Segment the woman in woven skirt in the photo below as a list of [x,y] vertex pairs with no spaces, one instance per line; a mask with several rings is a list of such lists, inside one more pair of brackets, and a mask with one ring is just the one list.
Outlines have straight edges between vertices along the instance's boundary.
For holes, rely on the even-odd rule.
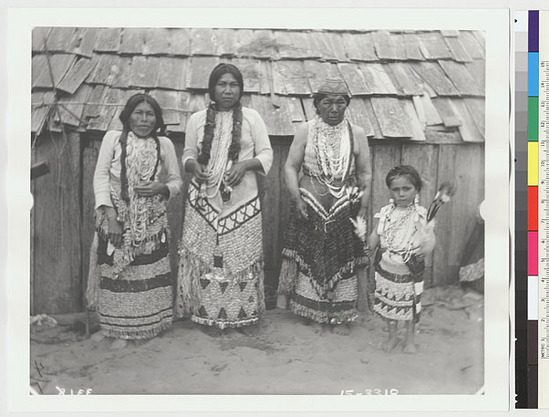
[[257,112],[241,105],[240,100],[244,87],[242,74],[234,65],[222,63],[213,69],[209,79],[209,94],[212,101],[208,108],[193,114],[189,119],[186,131],[186,141],[182,161],[185,171],[192,174],[185,210],[185,216],[180,247],[180,261],[178,281],[177,316],[190,316],[193,321],[218,334],[220,329],[243,328],[247,334],[257,333],[258,326],[244,327],[257,324],[265,308],[261,209],[257,185],[256,173],[266,175],[271,167],[273,155],[265,124]]
[[[119,118],[123,126],[123,131],[108,131],[102,141],[94,177],[94,186],[96,214],[97,277],[90,276],[87,296],[90,304],[97,307],[102,331],[95,339],[107,336],[115,338],[113,348],[123,348],[128,340],[152,338],[172,324],[173,312],[173,279],[170,267],[169,250],[169,234],[166,201],[178,194],[182,184],[174,146],[168,138],[160,135],[164,127],[161,108],[153,98],[145,94],[137,94],[129,98]],[[165,182],[159,181],[161,176],[166,178]]]
[[314,119],[300,126],[294,138],[285,167],[285,178],[293,205],[290,215],[290,224],[286,230],[282,266],[279,282],[279,307],[289,307],[293,313],[323,324],[330,324],[337,333],[348,334],[348,327],[343,325],[357,318],[358,282],[356,273],[367,265],[368,255],[364,238],[366,231],[362,230],[363,241],[355,233],[351,219],[358,219],[365,227],[371,182],[371,165],[367,138],[363,129],[350,123],[345,116],[346,109],[350,102],[350,95],[344,80],[337,78],[330,78],[325,80],[314,97],[314,105],[318,114]]

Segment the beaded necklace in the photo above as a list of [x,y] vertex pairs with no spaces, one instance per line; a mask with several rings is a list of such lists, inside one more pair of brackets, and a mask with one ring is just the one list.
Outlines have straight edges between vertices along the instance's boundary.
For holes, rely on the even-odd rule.
[[414,249],[414,238],[417,230],[416,223],[418,219],[418,214],[414,202],[407,207],[399,208],[393,203],[390,211],[386,216],[384,235],[387,249],[392,252],[401,255],[405,263],[409,260]]
[[[353,143],[352,132],[349,121],[346,119],[334,127],[324,122],[320,117],[316,117],[313,123],[312,130],[312,140],[318,165],[321,171],[320,175],[313,174],[321,183],[325,185],[330,193],[337,198],[341,198],[345,192],[344,185],[344,181],[349,172],[352,152]],[[335,181],[341,181],[341,185],[335,185]]]

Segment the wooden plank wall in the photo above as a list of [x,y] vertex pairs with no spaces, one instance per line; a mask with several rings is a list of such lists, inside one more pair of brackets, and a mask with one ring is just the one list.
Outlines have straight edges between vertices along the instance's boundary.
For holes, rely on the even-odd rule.
[[82,292],[81,265],[82,256],[80,240],[81,232],[81,201],[80,166],[80,143],[78,134],[70,133],[64,138],[60,133],[54,137],[47,133],[38,138],[36,145],[36,158],[48,161],[51,173],[33,180],[34,198],[33,218],[34,222],[33,245],[34,252],[33,265],[34,274],[33,281],[33,314],[44,313],[54,314],[81,311],[81,296]]
[[[34,220],[33,299],[34,314],[83,311],[90,249],[94,230],[93,209],[94,201],[92,183],[101,137],[95,136],[80,139],[77,134],[70,135],[70,140],[63,145],[62,136],[56,133],[54,142],[45,135],[38,138],[37,157],[48,160],[52,171],[49,175],[37,179],[33,184],[35,196]],[[416,167],[425,181],[420,196],[420,203],[427,207],[440,184],[450,180],[457,184],[458,192],[453,200],[437,214],[437,243],[434,253],[428,260],[428,269],[425,277],[427,286],[449,285],[457,282],[459,262],[467,236],[467,227],[484,195],[484,145],[478,143],[440,144],[373,140],[371,146],[373,177],[370,219],[389,199],[385,176],[392,167],[399,164],[410,164]],[[283,178],[283,169],[292,137],[278,137],[271,140],[275,156],[269,175],[259,177],[259,190],[263,209],[264,243],[266,286],[276,289],[281,262],[280,255],[283,244],[283,233],[289,218],[289,197]],[[185,184],[183,194],[169,202],[169,221],[172,234],[170,251],[173,271],[177,270],[177,248],[184,216],[184,203],[189,176],[184,174]],[[182,137],[173,140],[179,160],[183,150]]]

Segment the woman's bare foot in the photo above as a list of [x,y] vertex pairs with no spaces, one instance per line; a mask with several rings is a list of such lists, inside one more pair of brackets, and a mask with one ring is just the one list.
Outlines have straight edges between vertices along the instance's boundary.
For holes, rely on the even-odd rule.
[[124,339],[115,339],[112,343],[110,347],[111,350],[121,350],[126,348],[128,344],[128,341]]
[[98,343],[104,340],[105,339],[105,335],[104,334],[101,330],[91,335],[91,340],[96,343]]
[[400,343],[400,340],[397,338],[391,338],[382,344],[382,348],[385,352],[389,353],[393,351]]
[[348,336],[351,332],[351,328],[349,323],[340,323],[342,324],[330,325],[330,328],[332,332],[332,333],[343,336]]
[[417,353],[417,348],[415,344],[406,342],[403,349],[403,352],[407,354],[413,354]]

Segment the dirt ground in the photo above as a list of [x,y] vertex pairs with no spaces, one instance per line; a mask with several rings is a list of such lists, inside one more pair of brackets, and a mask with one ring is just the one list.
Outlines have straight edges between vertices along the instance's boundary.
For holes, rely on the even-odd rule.
[[267,310],[259,334],[251,337],[233,330],[224,336],[213,337],[202,331],[200,326],[188,320],[175,322],[172,329],[143,344],[127,346],[124,350],[111,350],[108,338],[97,343],[85,335],[85,314],[56,316],[57,325],[51,327],[44,321],[31,325],[31,386],[41,394],[58,394],[60,389],[77,391],[91,389],[91,394],[328,394],[340,395],[344,389],[351,393],[376,394],[391,390],[400,394],[474,394],[483,386],[483,298],[475,293],[464,293],[459,287],[428,289],[423,296],[424,310],[415,340],[419,350],[415,355],[404,354],[398,348],[392,353],[386,353],[379,347],[386,337],[385,324],[380,318],[371,314],[363,314],[353,326],[348,336],[319,331],[317,327],[305,325],[301,319],[284,310]]

